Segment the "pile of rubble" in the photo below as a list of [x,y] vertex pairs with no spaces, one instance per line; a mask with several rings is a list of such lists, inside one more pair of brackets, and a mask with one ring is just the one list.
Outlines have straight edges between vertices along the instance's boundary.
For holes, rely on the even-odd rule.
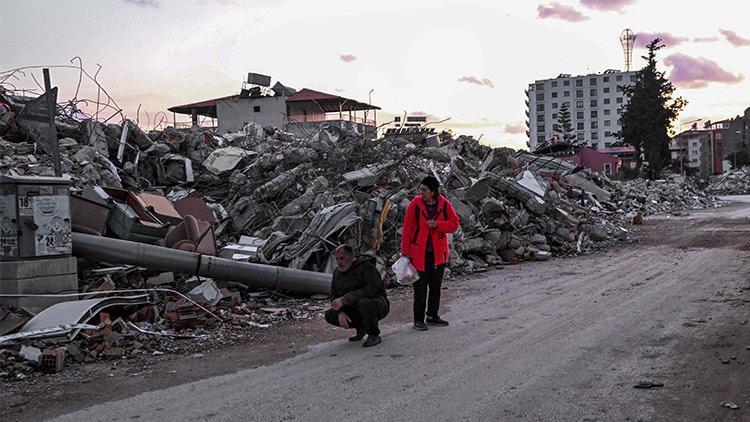
[[[400,251],[400,230],[405,212],[423,177],[434,174],[441,182],[459,217],[462,229],[453,234],[448,274],[468,274],[506,264],[584,253],[628,238],[628,225],[633,215],[715,206],[714,200],[689,185],[664,182],[616,182],[560,159],[482,145],[471,137],[446,133],[418,138],[391,133],[384,139],[370,139],[350,126],[322,122],[316,134],[304,140],[276,128],[247,124],[242,131],[221,135],[202,128],[145,131],[128,119],[118,124],[78,119],[59,112],[55,123],[63,171],[72,177],[73,231],[152,244],[235,260],[330,273],[336,264],[331,252],[342,242],[374,256],[385,280]],[[164,352],[175,338],[220,332],[227,327],[263,328],[280,319],[318,318],[326,303],[295,298],[291,307],[271,300],[269,293],[222,281],[187,279],[178,275],[153,274],[136,266],[111,268],[102,263],[81,261],[79,292],[90,293],[147,292],[141,304],[116,307],[117,315],[99,312],[89,320],[68,323],[90,325],[63,332],[80,340],[63,346],[74,361],[116,358],[131,354]],[[40,119],[25,117],[24,109],[37,100],[0,93],[0,174],[54,176],[53,159],[43,145]],[[7,378],[17,377],[27,367],[45,367],[44,356],[62,353],[55,340],[32,340],[24,336],[8,340],[13,347],[0,352],[0,374]]]
[[[239,293],[219,288],[210,280],[201,284],[217,295],[206,294],[206,289],[193,289],[190,301],[180,300],[177,292],[160,295],[143,295],[131,305],[123,304],[121,298],[100,299],[106,306],[91,305],[92,314],[81,320],[86,322],[57,327],[59,332],[32,329],[53,313],[55,318],[62,318],[69,310],[77,308],[80,301],[64,302],[49,308],[33,318],[22,311],[13,310],[0,306],[0,330],[9,331],[11,324],[23,326],[22,331],[0,337],[0,379],[8,381],[26,379],[44,373],[59,372],[68,366],[101,361],[113,361],[147,355],[157,356],[167,354],[197,354],[228,345],[239,344],[256,336],[258,332],[283,321],[319,319],[328,304],[325,296],[299,299],[286,297],[272,292]],[[88,302],[92,296],[86,296]]]
[[646,215],[675,212],[679,211],[712,208],[723,205],[714,196],[708,194],[689,182],[672,182],[664,180],[651,181],[638,179],[614,185],[612,190],[614,198],[620,209],[630,212],[636,212]]
[[[639,181],[619,183],[577,168],[564,160],[485,146],[470,137],[442,134],[415,141],[413,137],[368,139],[351,128],[324,123],[311,139],[300,139],[278,129],[249,124],[241,131],[220,136],[206,129],[180,130],[169,127],[162,131],[145,132],[131,121],[109,124],[60,116],[56,124],[64,171],[72,176],[74,189],[87,199],[142,203],[154,223],[163,227],[139,238],[123,228],[109,231],[109,235],[171,246],[165,238],[169,226],[180,222],[184,213],[170,207],[190,198],[190,212],[200,209],[222,256],[300,269],[330,272],[334,265],[331,251],[338,243],[348,243],[379,257],[379,266],[384,271],[399,253],[399,226],[421,178],[431,173],[441,180],[460,217],[462,230],[453,237],[455,253],[450,268],[464,273],[500,263],[585,252],[601,241],[624,238],[616,216],[636,212],[643,215],[680,209],[711,207],[714,200],[687,184]],[[1,172],[28,175],[52,175],[51,157],[33,143],[33,123],[21,120],[0,132]],[[26,100],[6,95],[0,98],[6,105],[6,115],[21,112]]]
[[707,187],[706,191],[716,195],[743,195],[750,194],[750,167],[744,167],[740,169],[729,171],[721,175]]

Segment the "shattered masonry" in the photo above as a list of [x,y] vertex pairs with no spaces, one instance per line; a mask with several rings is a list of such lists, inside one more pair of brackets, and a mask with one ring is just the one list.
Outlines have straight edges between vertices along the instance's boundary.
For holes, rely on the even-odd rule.
[[[145,131],[129,120],[106,124],[90,119],[79,121],[60,113],[55,121],[64,172],[72,177],[73,231],[90,235],[114,237],[230,259],[321,272],[331,272],[335,264],[331,251],[343,242],[375,256],[381,273],[390,280],[390,265],[398,259],[399,233],[406,207],[415,194],[419,180],[431,173],[440,179],[460,218],[461,229],[453,235],[448,276],[484,271],[499,265],[584,253],[628,239],[632,220],[642,215],[716,206],[714,199],[688,184],[663,181],[615,181],[555,158],[485,146],[471,137],[429,133],[402,136],[390,130],[386,138],[370,139],[349,128],[324,122],[310,139],[301,139],[276,128],[247,124],[241,131],[221,136],[203,129]],[[75,318],[32,330],[21,329],[31,318],[24,310],[0,307],[0,379],[23,379],[38,371],[59,371],[65,362],[77,363],[147,354],[196,351],[209,344],[236,341],[283,319],[317,319],[326,306],[325,296],[293,297],[296,292],[272,292],[229,281],[79,260],[79,292],[99,294],[85,297],[93,306],[90,318]],[[33,121],[23,121],[23,109],[32,99],[0,92],[0,175],[54,176],[51,156],[35,142],[34,133],[44,133]],[[102,298],[114,291],[130,292],[138,298],[102,307]],[[713,190],[725,192],[729,177]]]

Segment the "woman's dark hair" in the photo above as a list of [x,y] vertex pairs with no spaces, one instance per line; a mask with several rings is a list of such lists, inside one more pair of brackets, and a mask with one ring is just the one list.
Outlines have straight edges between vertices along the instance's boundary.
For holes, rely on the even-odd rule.
[[423,179],[422,178],[421,184],[425,186],[430,189],[433,193],[438,193],[438,192],[440,185],[439,181],[433,176],[428,176]]

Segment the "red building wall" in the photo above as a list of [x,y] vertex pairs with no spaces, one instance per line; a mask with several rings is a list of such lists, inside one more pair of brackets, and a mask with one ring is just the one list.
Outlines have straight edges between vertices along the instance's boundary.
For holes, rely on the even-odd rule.
[[607,174],[613,174],[619,172],[621,164],[621,160],[614,156],[597,151],[589,147],[584,147],[579,150],[577,154],[573,156],[562,158],[567,161],[571,162],[577,166],[581,166],[598,173],[605,173],[605,164],[608,164],[612,172]]

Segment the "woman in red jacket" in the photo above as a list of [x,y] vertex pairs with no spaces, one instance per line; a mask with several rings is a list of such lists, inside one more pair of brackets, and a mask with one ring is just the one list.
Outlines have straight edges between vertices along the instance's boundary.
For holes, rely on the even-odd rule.
[[428,330],[427,325],[448,326],[448,322],[441,319],[438,314],[443,273],[450,254],[448,243],[447,234],[455,232],[459,226],[459,220],[451,203],[443,196],[439,194],[439,181],[434,177],[428,176],[420,183],[420,194],[413,199],[407,209],[403,224],[401,255],[408,257],[420,276],[419,280],[414,284],[414,328],[421,331]]

